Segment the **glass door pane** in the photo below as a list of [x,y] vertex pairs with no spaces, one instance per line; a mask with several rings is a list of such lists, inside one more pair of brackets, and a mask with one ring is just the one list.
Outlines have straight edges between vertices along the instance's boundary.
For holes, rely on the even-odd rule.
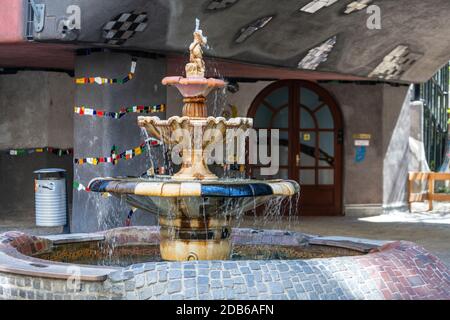
[[334,132],[319,132],[319,166],[331,167],[334,166],[334,140],[335,136]]
[[300,150],[299,157],[296,159],[299,160],[296,165],[302,167],[316,167],[316,132],[312,131],[301,131],[299,135],[300,144],[299,148]]
[[299,181],[300,185],[315,185],[315,170],[313,169],[302,169],[300,170],[299,171]]

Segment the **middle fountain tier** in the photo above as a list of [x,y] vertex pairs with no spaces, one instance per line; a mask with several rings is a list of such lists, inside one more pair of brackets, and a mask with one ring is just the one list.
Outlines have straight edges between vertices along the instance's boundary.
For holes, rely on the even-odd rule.
[[138,117],[138,125],[146,130],[148,134],[160,140],[172,150],[177,148],[181,164],[180,170],[172,176],[150,176],[138,178],[98,178],[91,180],[89,187],[92,192],[106,192],[126,199],[130,205],[158,215],[161,228],[160,254],[163,259],[172,261],[195,260],[228,260],[231,253],[231,222],[237,216],[266,202],[275,197],[289,197],[299,192],[300,187],[296,181],[280,180],[220,179],[208,169],[208,155],[210,147],[224,142],[227,130],[238,130],[241,135],[252,127],[252,118],[232,118],[228,120],[222,117],[207,117],[206,97],[211,91],[225,86],[225,82],[219,79],[205,78],[205,66],[202,55],[202,46],[206,45],[206,39],[200,30],[195,30],[194,40],[190,47],[190,61],[186,66],[186,77],[167,77],[163,79],[162,84],[175,86],[184,97],[182,117],[175,116],[163,121],[157,117]]

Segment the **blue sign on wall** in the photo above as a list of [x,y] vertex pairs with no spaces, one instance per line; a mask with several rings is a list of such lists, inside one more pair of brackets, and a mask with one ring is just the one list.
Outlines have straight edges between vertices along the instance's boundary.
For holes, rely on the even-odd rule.
[[355,162],[359,163],[363,161],[364,161],[366,153],[366,147],[364,146],[358,146],[357,148],[356,146]]

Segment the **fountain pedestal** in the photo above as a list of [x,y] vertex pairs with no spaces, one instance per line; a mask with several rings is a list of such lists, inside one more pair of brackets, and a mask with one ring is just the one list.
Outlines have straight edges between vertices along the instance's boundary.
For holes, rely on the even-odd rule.
[[231,253],[231,246],[230,237],[231,231],[229,218],[188,218],[184,217],[171,219],[167,217],[160,217],[160,234],[161,238],[160,247],[160,251],[162,259],[170,261],[201,260],[224,260],[228,259]]
[[182,112],[183,116],[187,116],[194,119],[203,119],[207,117],[207,113],[206,98],[202,96],[198,96],[196,97],[188,97],[183,99],[184,104]]

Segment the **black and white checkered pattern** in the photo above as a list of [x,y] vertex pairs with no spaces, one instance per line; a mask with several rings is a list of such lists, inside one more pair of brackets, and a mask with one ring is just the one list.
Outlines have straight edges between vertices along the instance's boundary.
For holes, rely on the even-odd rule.
[[385,56],[383,60],[368,76],[388,80],[399,80],[405,72],[411,68],[413,64],[423,56],[421,53],[413,52],[411,50],[408,46],[404,45],[399,45],[389,53],[389,54]]
[[147,20],[148,22],[147,14],[144,12],[139,13],[135,12],[128,13],[123,13],[119,15],[107,23],[103,28],[103,37],[106,43],[114,45],[120,45],[124,44],[127,40],[134,36],[135,32],[141,32],[145,30],[147,26]]
[[327,60],[330,53],[333,49],[335,45],[337,40],[337,36],[335,35],[324,42],[320,45],[310,50],[306,56],[299,62],[298,67],[300,69],[312,70],[316,70],[319,65]]

